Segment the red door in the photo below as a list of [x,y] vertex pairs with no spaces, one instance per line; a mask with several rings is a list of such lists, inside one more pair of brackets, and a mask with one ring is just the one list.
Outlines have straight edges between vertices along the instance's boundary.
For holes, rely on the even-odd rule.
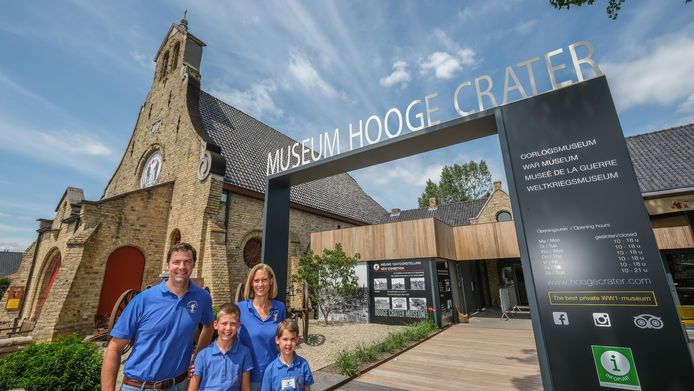
[[141,289],[144,267],[144,256],[137,248],[126,246],[116,250],[110,255],[108,259],[104,276],[98,309],[97,313],[97,317],[104,317],[108,319],[115,304],[118,299],[123,292],[129,289],[135,289],[139,291]]

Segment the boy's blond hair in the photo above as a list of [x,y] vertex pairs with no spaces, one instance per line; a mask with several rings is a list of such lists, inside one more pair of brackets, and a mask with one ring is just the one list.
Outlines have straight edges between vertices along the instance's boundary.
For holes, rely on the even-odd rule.
[[218,311],[216,316],[216,320],[219,321],[222,315],[234,315],[238,318],[240,318],[240,310],[238,306],[234,303],[229,302],[231,303],[226,303],[221,306]]
[[292,319],[283,319],[278,325],[276,332],[276,337],[280,339],[284,331],[288,331],[295,334],[298,338],[299,332],[299,328],[297,323]]

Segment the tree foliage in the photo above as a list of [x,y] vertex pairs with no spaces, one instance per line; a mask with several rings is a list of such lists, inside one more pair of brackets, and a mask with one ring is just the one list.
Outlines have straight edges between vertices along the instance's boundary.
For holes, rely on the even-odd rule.
[[[554,7],[558,9],[569,9],[573,6],[592,5],[594,4],[595,0],[549,0],[550,4]],[[626,0],[608,0],[608,4],[606,8],[607,13],[610,19],[616,20],[622,5]],[[691,2],[691,0],[686,0],[683,2],[687,3]]]
[[462,165],[456,163],[451,166],[444,166],[441,172],[440,180],[438,184],[429,179],[427,180],[424,191],[418,199],[418,203],[420,207],[425,207],[429,205],[429,198],[436,197],[439,204],[448,204],[452,203],[473,200],[490,195],[492,185],[491,178],[491,174],[484,159],[479,162],[471,161]]
[[5,277],[1,277],[0,280],[0,298],[2,297],[7,289],[11,283],[11,281],[9,278]]
[[32,343],[22,350],[0,358],[0,389],[4,390],[9,389],[23,388],[29,391],[42,390],[86,391],[99,389],[102,357],[98,347],[93,342],[83,341],[76,335],[59,338],[55,342],[39,343]]
[[297,272],[292,277],[293,282],[307,283],[311,301],[317,303],[318,309],[325,319],[326,325],[329,321],[329,316],[339,302],[350,300],[356,294],[358,286],[356,273],[355,269],[359,254],[352,257],[347,256],[343,250],[342,245],[338,242],[334,250],[324,249],[322,255],[314,254],[312,250],[300,258]]

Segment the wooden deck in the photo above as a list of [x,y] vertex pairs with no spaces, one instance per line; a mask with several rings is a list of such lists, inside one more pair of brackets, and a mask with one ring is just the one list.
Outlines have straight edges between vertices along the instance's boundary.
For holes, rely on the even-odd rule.
[[476,391],[481,390],[543,390],[542,386],[534,339],[531,329],[518,329],[486,328],[460,324],[451,327],[427,341],[344,385],[337,390],[350,391],[454,390]]

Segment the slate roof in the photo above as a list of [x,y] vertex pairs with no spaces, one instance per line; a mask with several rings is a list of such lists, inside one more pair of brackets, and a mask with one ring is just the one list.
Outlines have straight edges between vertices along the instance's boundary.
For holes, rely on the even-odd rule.
[[0,251],[0,277],[4,277],[16,273],[20,265],[22,258],[22,253],[20,252]]
[[644,134],[627,137],[626,141],[640,188],[642,193],[660,192],[694,187],[694,123]]
[[[268,153],[295,143],[291,138],[205,92],[201,90],[199,107],[205,129],[214,142],[222,148],[222,154],[226,160],[225,182],[253,191],[264,193],[265,189],[266,166]],[[295,186],[291,190],[291,201],[310,207],[366,223],[378,223],[386,211],[362,189],[348,173],[335,176]]]
[[429,218],[435,218],[453,227],[458,226],[470,225],[470,219],[477,216],[486,202],[487,198],[480,199],[443,205],[439,205],[436,209],[430,211],[428,207],[408,210],[402,210],[398,216],[390,216],[390,214],[386,214],[380,223],[388,223]]

